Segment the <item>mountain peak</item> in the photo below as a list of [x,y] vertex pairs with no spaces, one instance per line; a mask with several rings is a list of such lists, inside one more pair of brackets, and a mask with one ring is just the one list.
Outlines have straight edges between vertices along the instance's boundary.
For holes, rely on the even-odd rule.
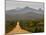
[[26,9],[30,7],[25,7],[25,9]]

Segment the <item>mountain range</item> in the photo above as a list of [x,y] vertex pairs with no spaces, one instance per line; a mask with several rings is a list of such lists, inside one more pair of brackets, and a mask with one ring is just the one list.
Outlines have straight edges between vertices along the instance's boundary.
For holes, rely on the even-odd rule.
[[[16,19],[39,19],[44,17],[44,11],[42,9],[38,10],[33,8],[26,7],[24,8],[18,8],[6,11],[5,16],[6,14],[6,19],[15,18]],[[11,18],[9,18],[9,17],[10,17]]]

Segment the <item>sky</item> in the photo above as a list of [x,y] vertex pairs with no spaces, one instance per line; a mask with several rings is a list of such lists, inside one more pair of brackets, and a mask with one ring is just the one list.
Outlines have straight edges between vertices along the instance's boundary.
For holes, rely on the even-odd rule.
[[15,2],[17,1],[13,0],[6,0],[6,10],[15,9],[16,7],[16,3]]
[[27,6],[28,7],[38,9],[38,8],[42,8],[43,10],[43,3],[39,2],[16,2],[16,7],[22,8]]
[[42,3],[38,2],[16,2],[16,0],[6,0],[6,10],[10,10],[13,9],[26,7],[26,6],[37,9],[40,8],[44,9],[43,8],[43,5],[45,5],[41,2]]

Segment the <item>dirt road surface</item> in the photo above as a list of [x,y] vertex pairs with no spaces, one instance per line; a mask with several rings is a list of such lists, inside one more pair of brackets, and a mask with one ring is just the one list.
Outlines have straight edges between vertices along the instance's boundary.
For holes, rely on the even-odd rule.
[[16,27],[10,32],[5,35],[15,35],[16,33],[20,33],[18,34],[23,33],[29,33],[29,32],[23,29],[22,30],[19,24],[19,22],[18,20]]

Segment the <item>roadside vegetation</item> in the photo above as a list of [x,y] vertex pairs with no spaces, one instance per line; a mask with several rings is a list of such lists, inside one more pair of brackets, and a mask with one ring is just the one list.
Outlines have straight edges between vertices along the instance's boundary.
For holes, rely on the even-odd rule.
[[[20,24],[20,27],[23,29],[33,33],[44,32],[44,19],[39,19],[41,20],[19,20]],[[17,20],[6,20],[5,27],[6,33],[8,33],[13,30],[16,26],[17,22]]]

